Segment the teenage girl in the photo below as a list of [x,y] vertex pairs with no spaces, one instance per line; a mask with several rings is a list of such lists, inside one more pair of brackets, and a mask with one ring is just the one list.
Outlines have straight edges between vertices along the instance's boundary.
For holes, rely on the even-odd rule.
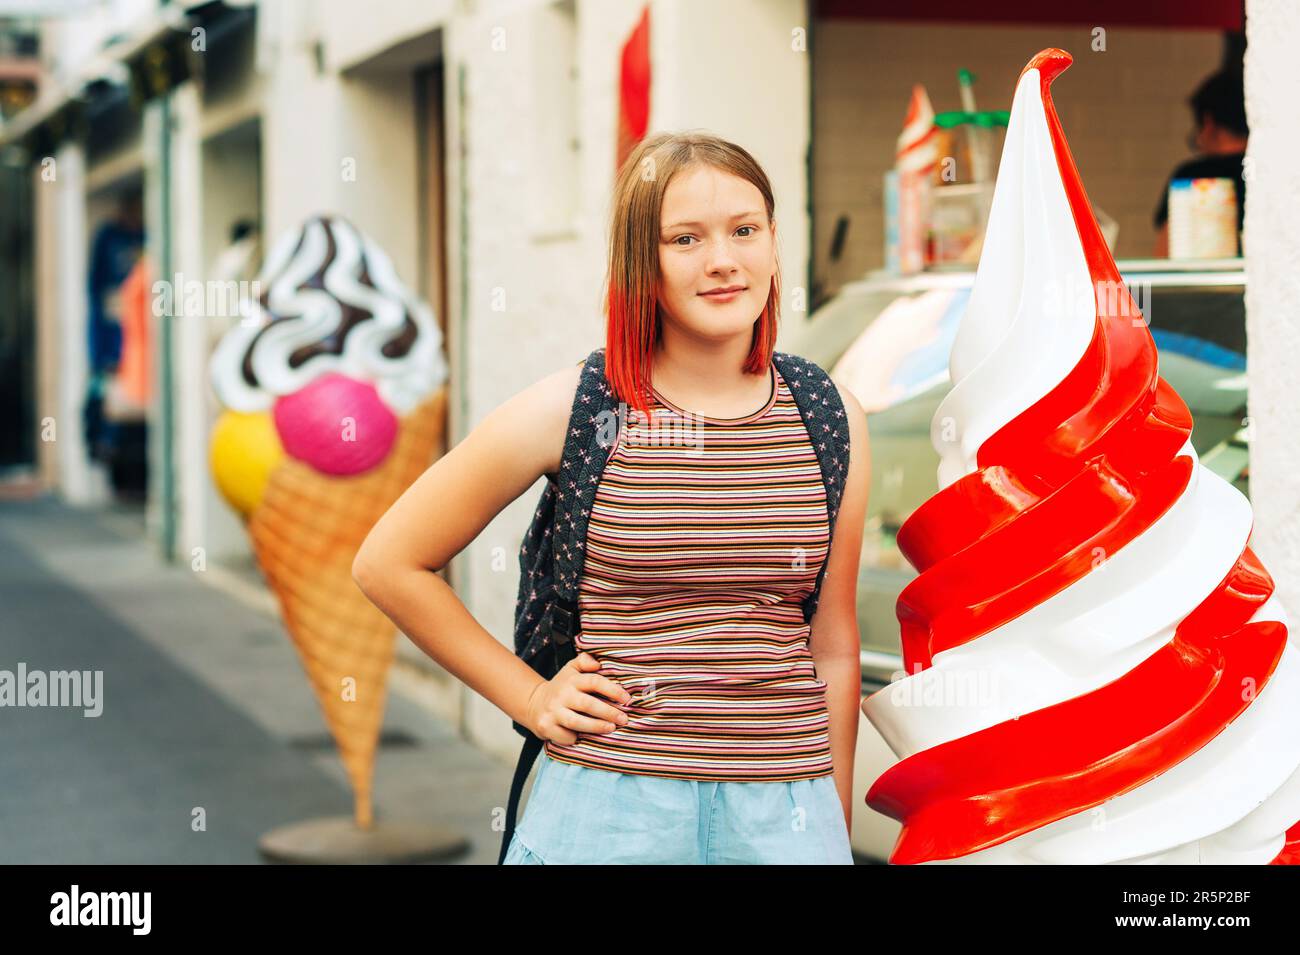
[[[547,681],[475,620],[437,571],[470,543],[497,514],[545,475],[556,476],[581,367],[572,364],[513,395],[424,473],[377,523],[355,558],[354,578],[371,600],[431,658],[546,742],[529,799],[504,860],[508,863],[850,863],[853,763],[861,697],[856,585],[869,479],[869,447],[864,411],[848,390],[838,389],[848,418],[851,451],[843,498],[832,538],[818,460],[788,383],[771,360],[777,333],[780,281],[773,193],[767,176],[747,150],[711,135],[659,134],[638,144],[617,177],[609,248],[605,374],[628,412],[592,502],[579,599],[578,655]],[[817,614],[806,624],[800,603],[827,562]]]

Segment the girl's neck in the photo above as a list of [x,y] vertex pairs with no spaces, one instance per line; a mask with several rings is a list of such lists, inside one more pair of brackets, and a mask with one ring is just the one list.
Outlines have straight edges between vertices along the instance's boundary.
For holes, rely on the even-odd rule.
[[675,405],[710,417],[729,418],[743,416],[763,404],[770,395],[770,373],[766,367],[756,375],[745,372],[743,366],[750,349],[750,335],[723,342],[676,341],[666,328],[652,355],[651,383],[655,390]]

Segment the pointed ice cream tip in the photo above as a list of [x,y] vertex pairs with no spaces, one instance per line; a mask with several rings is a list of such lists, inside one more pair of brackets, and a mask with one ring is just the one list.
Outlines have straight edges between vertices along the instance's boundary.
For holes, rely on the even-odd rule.
[[1030,70],[1038,70],[1045,83],[1049,83],[1072,63],[1072,55],[1066,51],[1058,48],[1045,48],[1031,58],[1022,70],[1021,77]]

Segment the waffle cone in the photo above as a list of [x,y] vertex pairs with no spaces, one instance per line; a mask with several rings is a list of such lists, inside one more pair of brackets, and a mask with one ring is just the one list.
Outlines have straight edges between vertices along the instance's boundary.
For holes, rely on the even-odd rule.
[[396,631],[390,620],[363,594],[352,578],[352,563],[362,541],[379,518],[442,451],[447,394],[445,386],[403,418],[391,452],[380,466],[354,477],[325,475],[297,459],[286,458],[271,474],[261,502],[249,518],[248,529],[259,564],[280,605],[283,619],[311,682],[353,788],[356,825],[368,829],[373,821],[371,789],[376,748],[384,713],[387,673],[394,656]]

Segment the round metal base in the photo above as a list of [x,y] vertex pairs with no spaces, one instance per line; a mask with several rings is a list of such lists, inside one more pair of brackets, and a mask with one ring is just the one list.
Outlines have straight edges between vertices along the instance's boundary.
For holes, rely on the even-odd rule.
[[280,827],[262,835],[258,845],[259,852],[268,861],[283,864],[405,864],[451,858],[469,850],[469,840],[452,831],[416,823],[375,821],[369,830],[360,829],[350,815],[312,819]]

